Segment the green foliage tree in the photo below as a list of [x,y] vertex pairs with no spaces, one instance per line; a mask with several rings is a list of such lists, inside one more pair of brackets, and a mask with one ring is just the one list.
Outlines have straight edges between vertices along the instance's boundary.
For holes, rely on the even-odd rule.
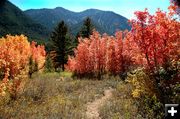
[[34,61],[33,60],[32,55],[29,59],[29,73],[28,71],[29,75],[29,78],[32,78],[32,74],[38,71],[38,63]]
[[45,65],[45,72],[53,72],[54,71],[53,62],[50,56],[51,55],[47,55]]
[[83,25],[80,31],[77,35],[77,37],[89,38],[90,34],[91,35],[93,31],[93,25],[91,20],[88,16],[84,21]]
[[55,68],[55,69],[62,68],[63,72],[65,69],[64,65],[66,64],[68,57],[69,54],[70,56],[73,52],[73,43],[71,38],[69,34],[68,33],[68,28],[66,24],[65,25],[64,21],[61,21],[57,26],[52,33],[51,38],[51,43],[52,41],[51,45],[52,45],[51,51],[51,55]]
[[0,7],[2,7],[5,3],[7,0],[1,0],[0,3]]

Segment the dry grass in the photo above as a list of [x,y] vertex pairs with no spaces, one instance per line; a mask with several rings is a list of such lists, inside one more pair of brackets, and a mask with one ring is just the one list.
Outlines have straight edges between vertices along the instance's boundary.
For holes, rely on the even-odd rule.
[[[67,73],[66,74],[58,73],[50,73],[48,74],[38,74],[34,75],[32,79],[29,80],[26,84],[24,89],[22,93],[17,96],[19,97],[15,100],[11,100],[8,104],[0,106],[0,118],[7,119],[5,118],[12,119],[22,119],[26,118],[26,119],[30,118],[37,119],[51,118],[54,119],[58,118],[69,119],[77,119],[86,118],[85,112],[86,110],[86,104],[93,101],[97,98],[99,98],[103,96],[103,94],[104,90],[110,87],[114,88],[117,87],[118,82],[120,82],[117,78],[109,80],[88,80],[84,79],[78,80],[79,79],[74,80],[70,78],[71,74]],[[63,75],[67,77],[63,79],[65,80],[59,80],[61,79]]]
[[114,91],[113,92],[113,97],[107,101],[105,105],[104,106],[100,108],[100,117],[103,119],[140,119],[143,118],[139,115],[138,114],[138,110],[134,103],[134,101],[131,95],[131,88],[132,88],[130,84],[126,84],[123,82],[118,82],[118,84],[116,86]]

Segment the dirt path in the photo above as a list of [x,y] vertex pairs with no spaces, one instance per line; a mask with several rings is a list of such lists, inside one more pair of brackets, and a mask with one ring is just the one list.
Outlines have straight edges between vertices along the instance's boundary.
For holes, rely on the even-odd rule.
[[86,115],[88,119],[101,119],[99,116],[98,110],[99,112],[99,107],[103,106],[103,105],[107,99],[111,98],[112,94],[112,89],[106,89],[104,92],[104,96],[99,99],[96,99],[96,100],[92,102],[87,104],[87,108]]

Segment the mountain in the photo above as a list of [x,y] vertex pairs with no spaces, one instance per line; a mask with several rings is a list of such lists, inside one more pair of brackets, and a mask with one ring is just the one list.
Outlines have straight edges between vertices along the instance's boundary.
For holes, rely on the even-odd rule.
[[31,39],[36,40],[40,40],[48,38],[48,32],[47,28],[38,23],[33,20],[17,7],[7,0],[1,0],[0,5],[0,37],[1,37],[7,34],[13,34],[11,35],[18,34],[23,34],[27,36]]
[[37,22],[38,22],[45,26],[50,30],[52,30],[57,24],[59,22],[63,19],[70,28],[70,31],[74,34],[76,34],[80,29],[85,18],[90,17],[94,26],[95,26],[96,30],[100,32],[100,33],[104,33],[105,32],[112,35],[113,34],[114,34],[116,30],[123,30],[128,29],[129,31],[130,27],[128,23],[126,22],[129,20],[122,16],[110,11],[105,11],[94,9],[90,9],[80,12],[73,12],[65,9],[61,7],[58,7],[54,9],[45,9],[47,8],[41,9],[30,9],[25,11],[26,14],[28,15]]

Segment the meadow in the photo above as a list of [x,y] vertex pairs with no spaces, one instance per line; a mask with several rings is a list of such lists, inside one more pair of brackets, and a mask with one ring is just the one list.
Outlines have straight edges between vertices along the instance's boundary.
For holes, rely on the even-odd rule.
[[[88,103],[100,98],[104,95],[104,90],[110,88],[114,89],[112,93],[113,95],[100,109],[100,117],[103,118],[128,118],[138,117],[137,109],[135,105],[131,96],[131,90],[130,86],[117,77],[108,77],[102,80],[93,79],[89,80],[90,79],[72,79],[70,76],[73,74],[65,72],[66,73],[38,73],[33,75],[31,79],[26,82],[25,87],[22,92],[18,94],[16,100],[9,100],[7,103],[0,106],[0,112],[1,118],[11,118],[15,119],[24,118],[30,119],[31,118],[35,119],[48,118],[58,118],[69,119],[71,118],[76,119],[87,118],[86,114],[87,108]],[[128,86],[130,88],[124,88]]]

